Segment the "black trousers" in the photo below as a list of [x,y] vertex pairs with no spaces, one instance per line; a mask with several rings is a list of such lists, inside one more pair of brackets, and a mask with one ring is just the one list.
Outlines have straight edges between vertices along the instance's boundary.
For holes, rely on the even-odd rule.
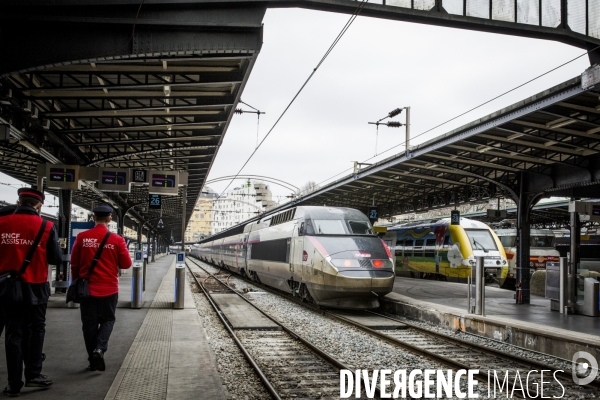
[[42,370],[42,354],[45,335],[45,319],[47,304],[32,305],[21,303],[8,303],[3,305],[5,318],[5,346],[9,384],[14,387],[22,387],[23,363],[25,363],[25,379],[28,380],[38,377]]
[[95,349],[99,349],[106,353],[108,346],[108,342],[116,320],[115,315],[118,298],[118,293],[104,297],[97,297],[91,296],[80,303],[80,307],[83,333],[86,348],[88,355],[88,360],[92,360],[92,354]]

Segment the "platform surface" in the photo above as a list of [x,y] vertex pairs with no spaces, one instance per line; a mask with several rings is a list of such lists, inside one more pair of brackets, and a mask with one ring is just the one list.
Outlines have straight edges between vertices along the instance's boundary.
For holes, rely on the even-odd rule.
[[[181,310],[172,310],[174,280],[174,255],[163,257],[148,265],[144,308],[136,310],[128,308],[127,304],[130,300],[130,271],[121,277],[119,307],[116,314],[117,319],[105,358],[106,372],[91,372],[86,370],[88,363],[83,340],[79,309],[64,308],[64,295],[53,295],[46,315],[47,321],[44,351],[47,356],[42,372],[55,382],[51,389],[23,388],[20,396],[29,399],[62,399],[79,398],[87,400],[116,399],[158,399],[227,398],[206,335],[196,308],[188,282],[185,295],[185,308]],[[5,351],[0,353],[0,375],[6,381],[6,370]]]
[[337,310],[331,313],[358,323],[374,330],[383,330],[406,329],[408,328],[408,326],[400,322],[371,313],[360,311],[353,312]]
[[[536,325],[540,329],[552,330],[556,329],[596,336],[600,341],[600,318],[580,315],[566,315],[550,309],[550,300],[539,296],[531,295],[531,304],[518,305],[514,299],[515,292],[498,288],[486,286],[485,293],[486,298],[485,307],[485,314],[487,318],[501,318],[516,324],[528,323]],[[400,295],[404,298],[430,303],[443,307],[448,307],[454,309],[456,313],[467,314],[468,294],[467,284],[443,282],[400,277],[396,277],[393,292],[388,298],[394,299],[393,293]]]
[[281,327],[262,314],[251,305],[241,298],[236,294],[218,294],[212,293],[213,299],[231,325],[233,329],[273,330],[281,330]]

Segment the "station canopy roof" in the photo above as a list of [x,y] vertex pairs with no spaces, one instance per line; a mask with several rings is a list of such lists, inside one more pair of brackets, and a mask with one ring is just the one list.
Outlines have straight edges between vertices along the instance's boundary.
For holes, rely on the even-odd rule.
[[[31,184],[36,184],[36,164],[41,163],[60,163],[94,167],[135,168],[181,171],[189,172],[187,192],[186,221],[190,218],[195,203],[217,152],[258,52],[239,52],[166,56],[148,56],[128,59],[110,58],[70,64],[45,66],[6,75],[1,79],[0,102],[5,113],[0,122],[11,124],[11,139],[0,143],[0,170],[12,177]],[[73,204],[89,209],[100,201],[109,201],[138,221],[150,221],[158,219],[160,211],[144,210],[148,203],[148,186],[132,186],[131,193],[101,193],[90,183],[73,192]],[[165,229],[171,231],[175,240],[181,240],[182,188],[178,196],[164,197],[162,216]],[[126,225],[133,226],[133,221],[129,220]],[[20,125],[27,129],[15,129]]]
[[[507,197],[518,203],[521,194],[529,199],[531,206],[544,197],[598,198],[600,186],[600,92],[599,87],[582,88],[580,76],[438,137],[355,172],[269,212],[274,213],[298,205],[322,205],[357,208],[366,213],[375,202],[380,218],[445,208],[468,203],[487,204],[492,198]],[[530,219],[532,226],[563,227],[569,224],[566,203],[535,206]],[[215,236],[220,237],[241,232],[240,227],[234,227]],[[487,222],[496,222],[482,215],[473,215]],[[516,217],[516,210],[509,210],[509,218]]]
[[522,194],[528,197],[532,204],[544,197],[598,197],[600,178],[600,86],[582,89],[581,77],[577,77],[427,142],[423,143],[340,179],[296,200],[293,204],[353,207],[365,211],[375,203],[382,218],[403,214],[447,207],[457,204],[484,202],[496,197],[509,197],[517,202]]

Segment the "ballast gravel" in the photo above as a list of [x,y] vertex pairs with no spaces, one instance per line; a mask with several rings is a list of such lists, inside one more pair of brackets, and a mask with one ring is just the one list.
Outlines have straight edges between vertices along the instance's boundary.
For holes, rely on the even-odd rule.
[[[240,400],[255,400],[269,399],[270,396],[263,386],[261,381],[247,362],[243,355],[225,328],[202,292],[193,294],[197,309],[208,336],[208,341],[211,347],[214,352],[217,363],[217,369],[220,373],[231,399]],[[188,281],[195,282],[190,276],[188,270]]]
[[[281,296],[267,292],[232,275],[229,279],[230,285],[244,293],[245,297],[271,316],[323,351],[349,366],[350,369],[365,369],[370,371],[369,377],[374,369],[405,370],[409,372],[416,369],[446,369],[430,360],[382,341],[344,323],[332,319],[317,312],[305,308]],[[455,331],[429,323],[391,315],[395,319],[478,344],[532,359],[569,371],[571,366],[569,362],[547,355],[512,346],[490,339],[459,331]],[[593,398],[600,398],[596,393],[591,392],[583,396],[570,396],[568,392],[561,398],[571,400]],[[226,276],[229,272],[224,272],[208,264],[193,260],[210,272]],[[479,398],[488,398],[487,387],[481,383],[474,389]],[[241,361],[245,364],[248,371],[244,376],[254,377],[258,385],[262,385],[240,353]],[[223,377],[226,382],[235,381],[246,388],[252,387],[253,383],[244,384],[238,375],[232,379]],[[466,380],[461,380],[461,391],[466,393],[468,389]],[[237,397],[237,387],[230,391],[234,398],[244,399],[246,397]],[[221,324],[216,317],[212,317],[215,323]],[[497,393],[496,399],[506,398]],[[228,336],[225,330],[219,326],[224,335]],[[248,398],[269,398],[257,396]],[[235,344],[231,342],[235,349],[239,353]],[[437,392],[434,385],[432,392]],[[393,391],[393,384],[389,391]],[[204,298],[204,303],[208,304]]]

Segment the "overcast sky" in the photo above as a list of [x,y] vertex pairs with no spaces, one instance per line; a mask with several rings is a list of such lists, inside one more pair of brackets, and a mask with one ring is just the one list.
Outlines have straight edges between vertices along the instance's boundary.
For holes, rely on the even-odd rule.
[[[359,16],[242,173],[269,176],[300,186],[309,181],[326,184],[328,179],[352,167],[352,161],[365,161],[375,155],[376,126],[366,124],[381,118],[397,107],[411,106],[411,136],[415,137],[425,131],[582,54],[584,50],[555,42],[369,18]],[[264,21],[264,43],[242,97],[243,101],[267,113],[260,118],[259,137],[263,138],[322,57],[349,18],[345,15],[298,9],[275,9],[267,11]],[[590,64],[586,56],[469,114],[411,141],[411,145],[421,143],[581,74]],[[234,115],[208,179],[235,174],[254,149],[257,135],[257,119],[255,114]],[[379,127],[378,153],[404,142],[405,129]],[[16,201],[16,188],[0,185],[0,200]],[[271,185],[274,195],[283,201],[289,190]],[[367,162],[377,161],[404,150],[399,147]],[[211,185],[218,193],[224,189],[228,182]],[[0,173],[0,183],[18,183]],[[394,120],[404,122],[404,112]],[[45,212],[55,213],[57,209],[49,208]]]

